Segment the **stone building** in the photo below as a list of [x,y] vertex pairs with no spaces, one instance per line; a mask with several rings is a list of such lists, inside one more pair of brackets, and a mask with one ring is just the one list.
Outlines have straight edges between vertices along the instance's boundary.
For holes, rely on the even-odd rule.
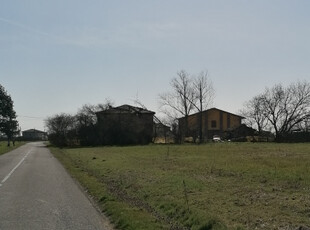
[[98,122],[98,126],[101,144],[114,145],[146,144],[152,142],[153,132],[153,119],[155,112],[151,111],[141,108],[128,105],[124,105],[117,107],[112,107],[106,110],[96,113]]

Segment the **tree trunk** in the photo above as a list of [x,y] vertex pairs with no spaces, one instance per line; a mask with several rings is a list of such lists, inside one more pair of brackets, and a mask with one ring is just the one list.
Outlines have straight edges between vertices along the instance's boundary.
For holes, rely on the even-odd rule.
[[203,141],[202,131],[203,127],[202,128],[203,124],[202,126],[203,109],[203,101],[202,88],[200,85],[200,90],[199,94],[200,98],[199,99],[200,105],[199,120],[199,143],[202,143]]
[[202,123],[202,119],[203,115],[202,117],[202,111],[200,111],[199,116],[199,143],[202,143],[203,141],[202,127],[203,129],[202,125],[203,127]]

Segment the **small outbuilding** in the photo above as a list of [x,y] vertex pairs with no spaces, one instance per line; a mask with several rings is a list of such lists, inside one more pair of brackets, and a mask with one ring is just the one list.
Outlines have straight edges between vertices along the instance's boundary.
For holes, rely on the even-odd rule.
[[172,132],[170,127],[163,124],[162,123],[154,122],[154,126],[153,141],[155,143],[161,143],[159,144],[168,143],[174,143],[175,141],[175,137]]

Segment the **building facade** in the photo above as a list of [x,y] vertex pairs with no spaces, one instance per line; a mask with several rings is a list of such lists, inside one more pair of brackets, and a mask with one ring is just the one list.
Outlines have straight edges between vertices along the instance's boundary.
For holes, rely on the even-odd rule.
[[143,144],[147,144],[152,142],[153,134],[153,119],[155,112],[150,111],[145,109],[128,105],[123,105],[118,107],[111,107],[110,109],[106,110],[96,113],[98,122],[98,125],[101,142],[102,144],[113,145]]
[[202,127],[202,135],[204,140],[212,139],[214,135],[223,136],[226,131],[237,128],[241,125],[242,120],[244,117],[225,111],[215,108],[210,109],[206,110],[201,113],[196,113],[188,116],[187,119],[184,117],[178,119],[179,123],[179,131],[183,137],[192,137],[195,139],[199,137],[200,129],[200,123]]
[[28,129],[30,130],[26,130],[22,132],[22,136],[23,140],[35,141],[38,140],[38,141],[41,140],[47,140],[47,133],[39,130],[33,129]]

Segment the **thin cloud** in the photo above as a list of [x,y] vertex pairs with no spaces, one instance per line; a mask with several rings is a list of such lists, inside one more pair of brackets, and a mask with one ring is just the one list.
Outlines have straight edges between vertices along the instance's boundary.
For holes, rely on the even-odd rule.
[[45,36],[50,36],[49,34],[32,28],[23,24],[10,20],[3,18],[0,17],[0,21],[4,22],[11,25],[22,29],[30,32]]
[[132,46],[140,46],[143,41],[155,40],[172,39],[178,36],[181,30],[179,25],[171,23],[166,24],[156,23],[134,23],[124,26],[117,27],[110,30],[106,30],[102,28],[75,28],[75,30],[63,30],[64,34],[60,36],[52,34],[42,31],[21,23],[4,18],[0,18],[0,22],[5,23],[30,33],[34,36],[42,36],[50,39],[58,43],[66,45],[70,45],[80,47],[100,47],[109,45],[126,44]]
[[3,18],[0,17],[0,21],[13,26],[29,32],[33,34],[34,35],[38,35],[50,38],[51,39],[65,44],[78,45],[79,45],[79,43],[73,40],[71,40],[58,36],[41,31],[33,28],[21,23],[10,20]]

